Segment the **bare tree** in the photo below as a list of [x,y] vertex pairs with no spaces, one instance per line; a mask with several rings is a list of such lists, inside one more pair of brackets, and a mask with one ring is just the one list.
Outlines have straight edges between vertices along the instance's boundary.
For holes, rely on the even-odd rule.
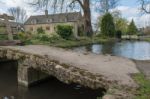
[[100,0],[99,4],[98,2],[97,5],[98,6],[97,9],[100,13],[108,13],[111,9],[115,8],[118,4],[119,0]]
[[141,6],[141,10],[145,13],[150,14],[150,0],[140,0]]
[[[60,11],[62,12],[65,8],[67,9],[68,7],[72,9],[73,9],[78,6],[80,6],[81,10],[82,9],[84,21],[84,31],[87,35],[88,36],[92,36],[93,32],[91,20],[91,6],[94,2],[95,4],[100,3],[103,3],[100,1],[108,1],[108,4],[105,5],[109,5],[108,9],[107,8],[107,7],[104,9],[108,10],[111,9],[109,8],[114,8],[114,6],[116,6],[118,0],[32,0],[32,2],[28,3],[33,6],[35,6],[38,10],[39,8],[41,9],[43,8],[48,9],[48,7],[53,8],[54,13],[55,12]],[[103,8],[102,6],[101,8]],[[94,6],[95,7],[95,5]]]
[[16,7],[11,7],[13,8],[9,8],[8,11],[10,14],[11,15],[14,17],[16,22],[24,23],[27,19],[27,15],[26,10],[22,9],[24,8]]

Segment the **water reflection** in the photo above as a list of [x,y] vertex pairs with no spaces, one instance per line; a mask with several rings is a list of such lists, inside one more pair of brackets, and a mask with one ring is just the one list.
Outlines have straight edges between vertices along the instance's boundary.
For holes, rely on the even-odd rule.
[[73,48],[74,51],[81,52],[88,52],[86,51],[90,52],[89,51],[96,54],[109,54],[119,56],[121,56],[133,59],[140,60],[150,60],[150,44],[149,42],[141,41],[124,41],[120,42],[110,42],[102,44],[97,44],[81,47]]
[[56,79],[54,78],[48,79],[47,81],[37,85],[38,86],[34,86],[29,89],[26,88],[21,86],[18,86],[17,81],[17,70],[15,66],[16,64],[13,62],[8,62],[4,63],[0,63],[0,99],[95,99],[98,97],[102,96],[102,90],[91,90],[87,88],[83,88],[82,86],[74,84],[68,85],[62,83]]

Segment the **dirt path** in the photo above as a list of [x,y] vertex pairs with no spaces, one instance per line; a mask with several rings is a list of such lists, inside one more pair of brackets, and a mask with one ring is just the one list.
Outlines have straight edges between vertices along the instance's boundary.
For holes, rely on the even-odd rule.
[[85,55],[80,53],[74,52],[70,50],[66,50],[58,48],[51,47],[42,45],[32,45],[28,46],[20,46],[6,47],[4,48],[9,48],[22,51],[28,53],[36,54],[45,56],[50,58],[51,59],[57,60],[61,63],[63,63],[77,67],[83,69],[88,70],[89,72],[102,75],[112,81],[117,81],[118,83],[118,84],[130,86],[136,86],[136,84],[130,76],[130,74],[139,73],[139,71],[136,66],[136,64],[132,61],[128,59],[120,57],[112,56],[99,55],[91,54]]

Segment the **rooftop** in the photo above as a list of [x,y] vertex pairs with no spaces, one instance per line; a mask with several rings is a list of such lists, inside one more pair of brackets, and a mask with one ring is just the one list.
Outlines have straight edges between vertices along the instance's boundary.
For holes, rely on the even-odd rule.
[[74,22],[78,21],[78,19],[82,17],[81,13],[79,12],[73,12],[69,13],[65,13],[53,14],[42,15],[30,16],[30,17],[25,23],[25,25],[38,24],[42,24],[57,23],[70,22]]

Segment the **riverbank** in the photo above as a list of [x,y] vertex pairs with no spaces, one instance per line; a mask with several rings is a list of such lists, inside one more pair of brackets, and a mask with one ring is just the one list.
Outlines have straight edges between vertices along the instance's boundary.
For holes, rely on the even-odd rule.
[[95,37],[91,38],[85,37],[84,38],[76,39],[72,39],[68,40],[60,39],[49,41],[43,41],[38,39],[34,39],[28,42],[27,40],[26,44],[29,45],[40,45],[38,44],[43,45],[47,45],[56,47],[67,48],[75,47],[80,46],[89,45],[99,43],[103,43],[111,41],[114,41],[114,39],[110,38],[105,38]]
[[[24,34],[20,36],[21,35],[18,35],[14,36],[15,41],[16,40],[19,40],[23,42],[25,46],[26,45],[45,45],[57,47],[66,48],[81,46],[94,44],[97,43],[103,43],[111,41],[111,42],[114,41],[116,40],[113,38],[103,37],[99,37],[95,36],[90,38],[91,37],[78,37],[77,39],[73,38],[67,39],[69,40],[64,39],[57,35],[50,36],[44,35],[30,35],[26,37],[26,34],[24,37]],[[0,35],[0,42],[3,42],[8,40],[7,37],[7,35]],[[2,45],[1,43],[0,45]]]
[[150,42],[150,38],[146,38],[143,40]]
[[138,90],[134,91],[136,92],[136,99],[149,99],[150,95],[150,60],[144,61],[136,61],[134,60],[135,63],[137,67],[140,71],[141,73],[134,75],[133,77],[136,82],[139,86]]

